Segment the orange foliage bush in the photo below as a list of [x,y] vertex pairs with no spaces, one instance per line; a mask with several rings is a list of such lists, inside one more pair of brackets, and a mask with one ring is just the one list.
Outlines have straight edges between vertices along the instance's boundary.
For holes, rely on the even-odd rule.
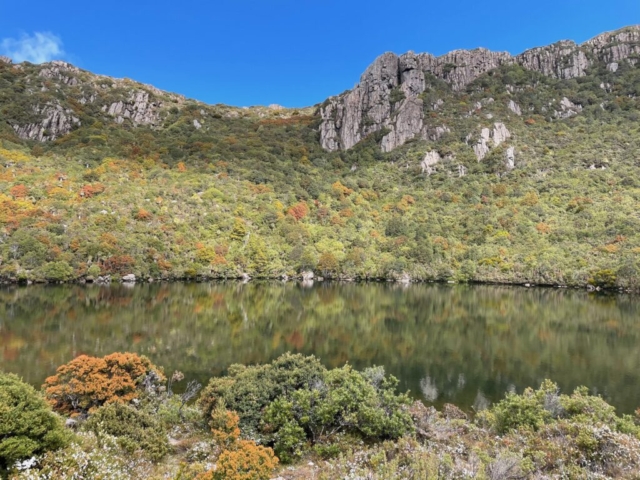
[[90,198],[100,193],[104,192],[105,188],[103,184],[97,183],[92,185],[90,184],[83,186],[80,192],[80,197],[86,198]]
[[271,448],[260,446],[251,441],[239,440],[234,450],[227,450],[223,451],[218,460],[214,478],[218,479],[233,480],[268,480],[278,463],[278,460],[275,456]]
[[15,198],[23,198],[27,196],[28,194],[28,190],[26,186],[22,184],[20,184],[12,187],[11,187],[9,191],[11,195]]
[[236,412],[227,410],[214,410],[211,416],[212,434],[218,445],[226,447],[230,447],[238,440],[240,435],[239,422],[239,417]]
[[309,210],[308,205],[304,202],[300,202],[289,209],[287,213],[293,217],[297,221],[303,218],[308,214]]
[[273,190],[268,185],[262,184],[251,184],[250,183],[249,188],[253,193],[258,194],[270,193]]
[[355,192],[353,190],[343,185],[340,181],[336,181],[336,182],[332,184],[332,189],[334,193],[338,198],[342,199],[350,195]]
[[111,274],[128,274],[135,263],[135,260],[131,256],[127,255],[115,255],[103,260],[100,264],[101,268],[103,272]]
[[238,426],[239,418],[235,412],[226,410],[215,410],[212,414],[212,433],[217,443],[224,448],[217,461],[216,469],[208,471],[197,476],[196,480],[268,480],[279,461],[271,448],[260,446],[253,441],[239,440],[240,430]]
[[145,221],[149,220],[152,218],[152,214],[148,211],[143,208],[139,208],[138,212],[137,212],[134,216],[136,220]]
[[78,414],[90,412],[105,404],[112,403],[127,403],[138,397],[140,384],[147,375],[152,375],[154,386],[166,380],[160,369],[152,364],[147,357],[131,353],[114,353],[101,358],[82,355],[58,368],[55,375],[47,378],[43,386],[44,395],[55,411],[67,414]]

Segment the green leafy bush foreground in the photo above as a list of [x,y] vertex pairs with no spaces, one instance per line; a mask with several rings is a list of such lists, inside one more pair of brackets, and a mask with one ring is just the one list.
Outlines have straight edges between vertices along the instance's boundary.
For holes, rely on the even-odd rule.
[[302,455],[307,446],[329,441],[337,434],[348,434],[367,440],[396,439],[411,431],[412,423],[406,408],[410,403],[407,395],[396,393],[397,380],[393,377],[387,377],[383,368],[371,368],[359,373],[348,365],[328,371],[314,357],[286,354],[268,365],[246,367],[233,365],[227,377],[212,379],[201,398],[201,404],[207,413],[220,404],[240,414],[240,427],[245,435],[271,445],[281,460],[287,462]]
[[65,447],[69,441],[69,434],[65,431],[61,418],[54,414],[42,396],[31,386],[23,382],[16,375],[0,373],[0,475],[5,474],[16,462],[26,460],[35,455],[39,455],[47,451],[59,449]]
[[357,371],[348,365],[328,370],[314,357],[286,354],[266,365],[231,366],[227,375],[212,379],[196,404],[187,403],[196,395],[191,382],[181,395],[172,391],[184,376],[176,371],[164,387],[140,391],[135,398],[103,404],[68,421],[76,431],[67,431],[38,392],[12,375],[0,374],[0,456],[4,476],[21,480],[85,479],[266,480],[277,477],[289,480],[361,478],[374,479],[533,479],[560,478],[637,479],[640,468],[640,417],[618,414],[605,400],[582,387],[563,395],[556,384],[547,380],[536,390],[529,388],[520,394],[511,391],[501,401],[471,417],[451,404],[439,411],[396,391],[397,381],[378,367]]

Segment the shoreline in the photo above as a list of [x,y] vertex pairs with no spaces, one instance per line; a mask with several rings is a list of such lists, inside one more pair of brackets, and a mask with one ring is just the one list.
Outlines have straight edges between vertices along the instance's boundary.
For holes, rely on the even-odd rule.
[[88,279],[83,277],[65,281],[30,280],[10,278],[0,278],[0,287],[5,286],[63,285],[85,285],[108,286],[115,284],[130,286],[158,283],[214,283],[230,281],[239,283],[262,282],[298,283],[305,287],[310,287],[317,283],[335,283],[354,284],[385,283],[406,286],[418,284],[462,285],[519,287],[530,289],[552,289],[583,290],[589,293],[639,294],[640,291],[632,288],[595,286],[590,284],[582,284],[568,285],[527,282],[509,282],[473,280],[464,281],[423,279],[416,279],[404,277],[320,277],[306,278],[302,275],[292,276],[283,275],[279,276],[251,277],[247,275],[232,277],[210,277],[200,276],[192,278],[184,277],[164,277],[158,278],[148,277],[136,278],[132,280],[124,280],[124,278],[106,276],[95,279]]

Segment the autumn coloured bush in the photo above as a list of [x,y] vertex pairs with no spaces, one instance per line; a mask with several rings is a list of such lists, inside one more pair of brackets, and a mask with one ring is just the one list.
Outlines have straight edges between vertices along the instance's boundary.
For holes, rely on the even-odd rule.
[[135,260],[132,256],[128,255],[114,255],[104,259],[100,264],[101,268],[104,273],[113,274],[117,274],[122,275],[131,273],[130,270],[135,265]]
[[88,184],[83,186],[80,191],[79,195],[83,198],[90,198],[98,194],[102,193],[105,189],[104,185],[100,183],[94,184]]
[[134,217],[136,220],[145,221],[149,220],[152,218],[152,214],[150,212],[143,208],[139,208]]
[[9,193],[15,198],[23,198],[27,196],[28,194],[28,190],[26,186],[22,184],[19,184],[14,186],[10,188]]
[[256,445],[255,442],[244,440],[239,440],[233,448],[223,451],[217,461],[217,468],[213,476],[214,480],[268,480],[278,463],[278,459],[274,456],[273,452],[270,448]]
[[94,412],[100,406],[111,403],[127,403],[139,396],[143,388],[152,390],[165,380],[162,370],[152,364],[147,357],[131,353],[114,353],[103,357],[94,357],[82,355],[57,369],[56,374],[46,379],[43,388],[47,400],[56,411],[70,415],[75,415]]
[[308,205],[304,202],[300,202],[293,206],[287,211],[288,215],[292,216],[296,220],[300,220],[308,214],[309,210]]
[[278,463],[278,459],[271,448],[258,445],[253,441],[239,439],[240,431],[238,426],[239,418],[236,413],[219,407],[213,412],[211,421],[212,433],[217,444],[223,449],[216,462],[216,468],[198,476],[197,480],[268,480]]

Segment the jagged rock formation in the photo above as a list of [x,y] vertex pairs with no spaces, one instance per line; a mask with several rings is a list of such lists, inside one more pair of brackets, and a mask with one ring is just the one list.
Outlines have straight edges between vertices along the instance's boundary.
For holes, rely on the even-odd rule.
[[130,119],[136,125],[154,125],[158,123],[159,117],[159,109],[163,104],[159,102],[150,101],[150,96],[148,92],[138,90],[131,93],[127,100],[121,100],[102,107],[102,111],[107,112],[110,116],[115,117],[116,123],[122,124],[125,119]]
[[13,125],[14,130],[19,137],[23,139],[43,141],[54,140],[68,133],[75,127],[81,124],[80,120],[74,116],[72,110],[63,108],[60,104],[48,104],[41,107],[36,105],[34,108],[34,113],[42,118],[41,121],[24,125]]
[[[558,79],[569,79],[584,76],[589,68],[603,62],[611,72],[616,72],[621,62],[636,63],[640,57],[640,25],[600,35],[580,45],[570,41],[561,41],[549,46],[531,49],[515,57],[506,52],[493,52],[481,48],[473,50],[458,50],[439,57],[428,54],[416,54],[411,52],[398,56],[392,53],[386,53],[377,58],[362,76],[359,83],[353,90],[327,100],[318,110],[322,120],[320,127],[320,140],[323,148],[329,151],[349,149],[371,133],[384,131],[381,144],[382,151],[389,151],[416,137],[434,141],[433,131],[438,128],[445,132],[447,127],[430,125],[425,118],[422,94],[428,90],[425,74],[431,75],[448,83],[453,91],[460,91],[481,75],[502,65],[516,64],[533,71]],[[578,105],[567,105],[563,98],[557,118],[564,118],[579,111]],[[522,112],[516,102],[507,105],[513,113],[521,116]],[[428,106],[434,111],[443,104],[439,99]],[[475,154],[479,157],[484,148],[479,146]]]
[[582,106],[575,104],[565,97],[564,97],[559,101],[560,111],[554,111],[554,116],[558,118],[568,118],[572,116],[576,115],[582,110]]
[[80,69],[68,63],[61,61],[52,61],[44,66],[40,71],[38,75],[40,77],[48,79],[54,79],[66,85],[74,86],[78,84],[77,74],[80,74]]

